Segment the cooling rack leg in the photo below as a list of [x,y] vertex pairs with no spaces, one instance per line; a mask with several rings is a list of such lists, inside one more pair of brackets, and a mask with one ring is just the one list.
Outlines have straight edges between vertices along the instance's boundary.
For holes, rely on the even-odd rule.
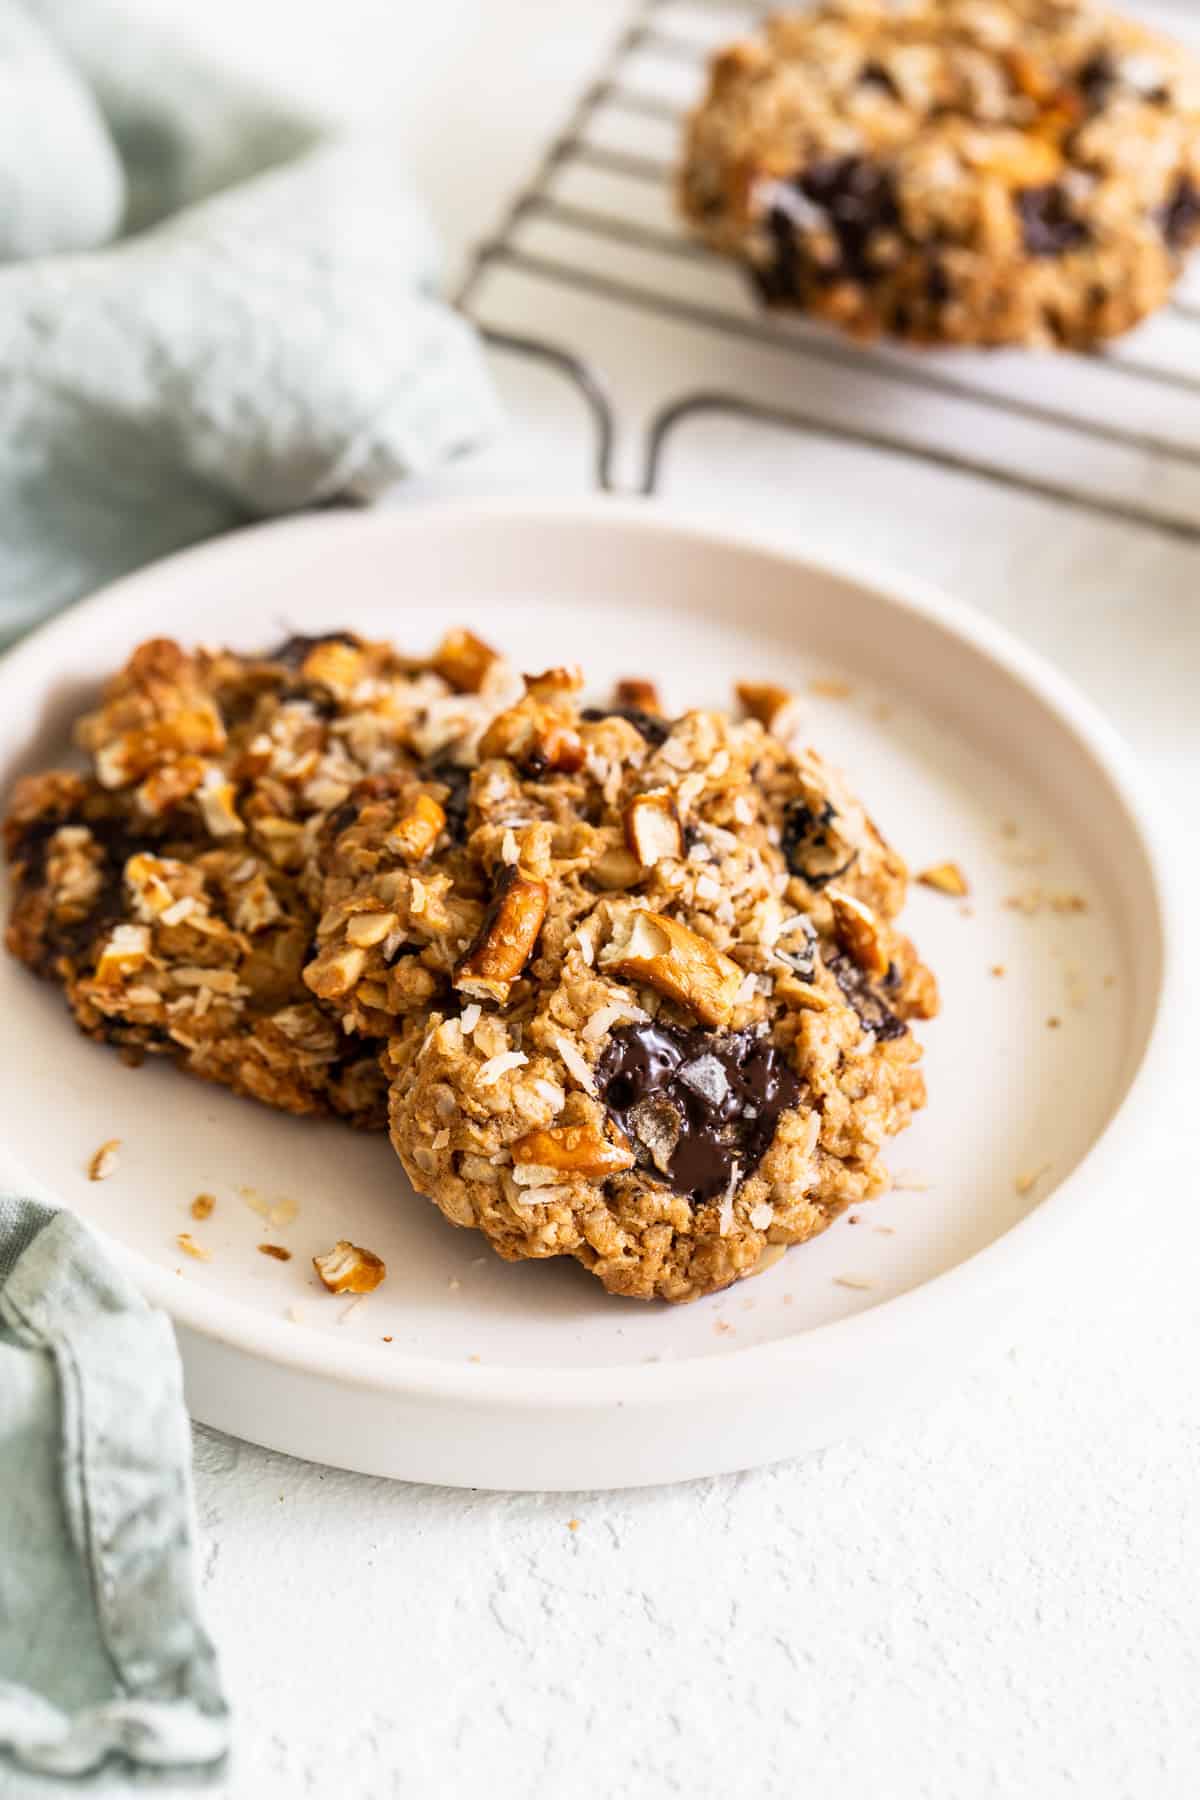
[[613,407],[604,383],[595,370],[581,358],[545,342],[484,327],[481,334],[485,342],[495,348],[523,355],[555,370],[572,383],[581,395],[589,414],[593,430],[593,468],[595,484],[600,491],[612,492],[612,467],[615,439],[615,421]]

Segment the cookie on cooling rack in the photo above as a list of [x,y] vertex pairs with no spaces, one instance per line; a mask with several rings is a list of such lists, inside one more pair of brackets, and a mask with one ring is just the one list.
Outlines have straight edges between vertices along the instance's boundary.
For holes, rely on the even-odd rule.
[[810,12],[776,16],[761,40],[734,44],[715,57],[706,96],[689,121],[678,193],[686,219],[713,248],[746,262],[766,303],[817,315],[862,338],[883,334],[915,344],[1085,346],[1126,331],[1167,300],[1187,252],[1200,238],[1200,61],[1163,37],[1085,0],[826,0]]
[[[437,905],[412,917],[410,868],[399,850],[365,873],[350,913],[340,892],[325,926],[329,963],[344,953],[355,918],[386,919],[441,993],[430,1014],[414,1011],[401,984],[389,1052],[391,1138],[412,1181],[454,1224],[476,1228],[508,1260],[574,1256],[614,1294],[685,1301],[726,1286],[887,1186],[881,1150],[925,1100],[919,1047],[906,1022],[937,1011],[935,982],[893,922],[905,898],[906,871],[838,776],[809,751],[794,754],[755,721],[696,711],[673,721],[643,711],[579,709],[570,672],[552,670],[485,731],[472,783],[464,853],[477,867],[463,901],[475,910],[474,934],[464,942],[439,871],[420,876]],[[377,1003],[393,999],[387,967],[367,961],[357,1014],[378,1031]],[[335,861],[362,854],[362,829],[348,828]],[[371,842],[387,838],[384,818],[371,818]],[[414,796],[402,794],[394,811],[410,818]]]

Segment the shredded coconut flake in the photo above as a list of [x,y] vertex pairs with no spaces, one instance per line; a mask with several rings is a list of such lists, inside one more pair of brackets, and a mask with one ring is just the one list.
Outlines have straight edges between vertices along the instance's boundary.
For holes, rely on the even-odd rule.
[[597,1089],[590,1067],[578,1049],[567,1039],[561,1035],[555,1038],[555,1045],[564,1064],[568,1071],[588,1094],[596,1097]]
[[623,999],[615,999],[594,1013],[583,1028],[582,1035],[586,1042],[596,1042],[606,1034],[614,1023],[624,1020],[633,1023],[645,1022],[649,1016],[643,1009]]
[[504,831],[501,848],[502,861],[507,865],[515,865],[519,860],[519,848],[515,834],[509,827]]
[[508,1051],[492,1057],[482,1064],[476,1072],[475,1081],[476,1088],[484,1088],[492,1086],[510,1071],[527,1063],[529,1058],[521,1051]]
[[555,1184],[559,1178],[559,1172],[546,1165],[524,1164],[513,1167],[513,1178],[520,1187],[544,1188]]
[[774,1207],[765,1201],[755,1207],[749,1215],[749,1223],[753,1229],[761,1231],[767,1229],[774,1221]]
[[480,1019],[482,1008],[477,1004],[471,1004],[463,1010],[460,1019],[461,1028],[464,1036],[469,1036],[474,1030]]
[[197,907],[197,900],[191,896],[183,896],[177,900],[163,911],[161,915],[161,922],[167,926],[174,926],[184,921]]

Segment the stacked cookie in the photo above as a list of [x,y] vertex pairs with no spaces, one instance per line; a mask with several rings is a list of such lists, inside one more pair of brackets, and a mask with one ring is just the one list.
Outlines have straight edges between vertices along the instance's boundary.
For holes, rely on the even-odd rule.
[[711,246],[746,263],[768,304],[803,310],[865,338],[883,333],[916,344],[1087,346],[1128,329],[1165,302],[1200,231],[1200,63],[1179,46],[1089,0],[826,0],[810,11],[773,17],[761,39],[734,44],[715,58],[706,97],[689,121],[679,196],[685,217]]
[[800,1242],[888,1184],[880,1153],[925,1099],[911,1019],[936,1011],[935,982],[897,926],[907,874],[842,780],[811,750],[794,750],[768,728],[785,696],[745,688],[743,718],[703,710],[665,718],[649,682],[630,683],[607,707],[584,706],[578,673],[557,668],[521,681],[487,645],[459,630],[422,661],[346,633],[290,641],[260,658],[144,644],[77,730],[90,771],[31,776],[17,787],[6,826],[15,893],[8,946],[37,972],[62,984],[79,1026],[133,1058],[163,1053],[189,1071],[295,1113],[333,1113],[367,1129],[385,1124],[414,1188],[509,1259],[573,1255],[614,1293],[686,1301],[754,1271],[774,1247]]

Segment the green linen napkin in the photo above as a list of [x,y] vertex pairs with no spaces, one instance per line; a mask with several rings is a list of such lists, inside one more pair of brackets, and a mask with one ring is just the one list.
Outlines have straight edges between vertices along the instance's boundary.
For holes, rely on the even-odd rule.
[[212,1647],[197,1616],[192,1569],[194,1537],[190,1441],[178,1358],[169,1321],[143,1301],[80,1222],[39,1202],[0,1196],[0,1796],[48,1792],[107,1763],[107,1781],[154,1771],[198,1782],[205,1770],[215,1776],[227,1751],[229,1726]]
[[[489,436],[497,421],[493,394],[474,332],[437,297],[437,250],[387,134],[325,140],[322,126],[178,48],[114,0],[0,0],[0,645],[72,599],[166,552],[258,518],[341,499],[373,500],[406,475],[423,474]],[[105,242],[117,216],[121,236]]]

